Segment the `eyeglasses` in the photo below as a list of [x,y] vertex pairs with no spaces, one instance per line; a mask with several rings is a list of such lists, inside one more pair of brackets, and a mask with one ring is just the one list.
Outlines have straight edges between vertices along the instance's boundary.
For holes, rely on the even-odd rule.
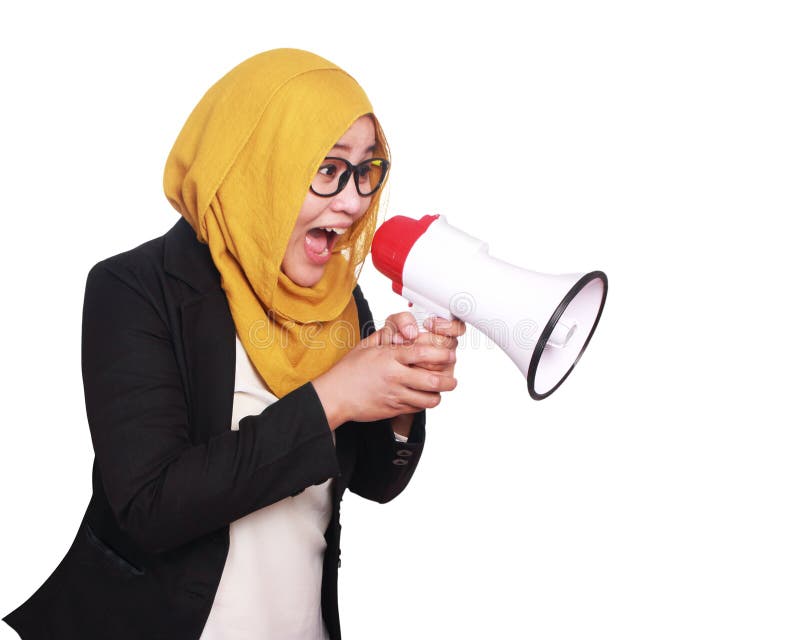
[[334,157],[326,157],[311,182],[310,189],[314,194],[323,197],[331,197],[341,192],[346,186],[352,174],[358,194],[363,197],[372,195],[381,187],[389,168],[389,161],[381,158],[371,158],[355,165],[342,158]]

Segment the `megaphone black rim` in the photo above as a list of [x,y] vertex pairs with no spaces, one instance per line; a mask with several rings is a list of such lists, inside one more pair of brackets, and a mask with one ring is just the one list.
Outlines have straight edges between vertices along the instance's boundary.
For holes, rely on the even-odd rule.
[[[594,271],[585,275],[576,282],[553,313],[541,334],[531,359],[527,378],[529,395],[536,400],[541,400],[552,394],[564,381],[570,374],[582,356],[592,337],[602,314],[606,299],[608,287],[608,281],[606,275],[601,271]],[[588,283],[597,278],[601,279],[604,285],[602,297],[594,323],[578,355],[572,364],[556,385],[544,394],[537,393],[534,389],[535,376],[540,360],[551,334],[562,315],[571,302]]]

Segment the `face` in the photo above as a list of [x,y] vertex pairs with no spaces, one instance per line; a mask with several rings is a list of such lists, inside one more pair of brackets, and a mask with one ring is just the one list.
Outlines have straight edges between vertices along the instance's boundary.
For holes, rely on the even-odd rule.
[[[371,203],[372,197],[363,197],[358,194],[352,176],[344,189],[333,197],[321,197],[308,190],[291,236],[281,266],[282,271],[294,282],[300,286],[311,287],[321,279],[326,265],[339,236],[345,232],[363,216]],[[376,135],[374,122],[370,116],[361,116],[344,134],[327,155],[343,158],[355,165],[373,156],[376,145]]]

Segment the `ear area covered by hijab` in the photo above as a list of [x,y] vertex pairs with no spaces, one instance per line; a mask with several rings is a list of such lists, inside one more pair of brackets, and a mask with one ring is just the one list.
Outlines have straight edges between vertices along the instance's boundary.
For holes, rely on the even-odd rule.
[[[365,93],[352,77],[320,56],[293,48],[263,52],[241,63],[210,88],[189,116],[168,157],[164,174],[164,191],[169,201],[193,227],[199,241],[208,244],[240,338],[252,362],[271,391],[279,398],[324,372],[356,344],[359,338],[358,315],[352,293],[360,266],[366,258],[375,228],[379,199],[376,193],[365,215],[337,245],[320,281],[312,287],[303,287],[291,281],[279,268],[291,233],[311,180],[329,150],[358,118],[374,111]],[[380,127],[375,119],[379,150],[389,154]]]

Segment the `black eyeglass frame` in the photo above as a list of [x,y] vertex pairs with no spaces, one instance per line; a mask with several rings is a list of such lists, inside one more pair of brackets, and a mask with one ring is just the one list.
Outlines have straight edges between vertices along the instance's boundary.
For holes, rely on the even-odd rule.
[[[328,160],[336,160],[346,164],[346,169],[339,178],[339,182],[337,188],[333,193],[327,194],[323,194],[314,190],[313,185],[309,185],[310,191],[316,195],[322,197],[332,197],[340,193],[346,186],[351,176],[353,176],[355,186],[358,194],[363,197],[368,197],[375,194],[381,187],[388,173],[390,163],[386,158],[375,157],[367,159],[355,165],[343,158],[331,156],[326,156],[323,161]],[[374,188],[367,193],[362,193],[357,177],[356,169],[361,166],[369,164],[377,160],[381,161],[381,165],[382,173]]]

